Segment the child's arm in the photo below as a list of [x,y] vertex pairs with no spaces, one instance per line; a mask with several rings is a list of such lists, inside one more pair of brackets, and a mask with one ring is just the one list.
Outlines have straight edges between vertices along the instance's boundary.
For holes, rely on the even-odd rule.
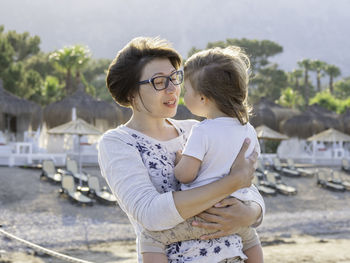
[[190,156],[184,155],[183,154],[180,160],[175,167],[174,172],[175,170],[175,176],[180,182],[185,184],[190,183],[195,179],[197,175],[202,162],[198,159]]

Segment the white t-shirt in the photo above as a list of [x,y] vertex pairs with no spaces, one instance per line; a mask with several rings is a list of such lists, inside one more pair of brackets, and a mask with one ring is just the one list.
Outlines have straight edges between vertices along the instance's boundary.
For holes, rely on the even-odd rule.
[[[250,138],[251,142],[244,156],[248,157],[254,149],[260,154],[260,147],[254,127],[249,123],[242,125],[237,118],[223,117],[205,120],[193,126],[184,150],[182,154],[194,157],[202,161],[202,163],[196,179],[192,182],[188,184],[183,184],[181,187],[182,190],[186,190],[208,184],[217,180],[228,174],[232,164],[236,158],[241,148],[245,138]],[[245,188],[242,188],[231,195],[243,201],[253,200],[252,193]]]

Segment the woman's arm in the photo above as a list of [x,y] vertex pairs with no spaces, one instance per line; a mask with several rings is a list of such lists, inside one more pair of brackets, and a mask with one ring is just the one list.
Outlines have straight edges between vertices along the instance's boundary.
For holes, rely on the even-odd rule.
[[249,187],[253,178],[255,169],[254,167],[257,159],[258,154],[255,151],[250,158],[245,158],[245,153],[249,146],[251,140],[246,139],[243,144],[241,149],[234,162],[228,175],[216,181],[209,184],[188,190],[176,192],[173,192],[174,199],[176,207],[180,215],[185,219],[192,217],[213,206],[225,198],[233,192],[241,188]]
[[130,145],[114,136],[107,136],[102,138],[99,144],[99,162],[102,174],[106,179],[115,196],[117,197],[120,207],[148,230],[157,231],[171,228],[186,219],[200,213],[216,204],[230,194],[240,188],[250,186],[254,170],[254,161],[244,158],[244,154],[250,143],[244,143],[241,151],[233,165],[230,174],[217,181],[207,185],[186,191],[172,192],[161,194],[156,191],[149,177],[148,172],[142,161],[140,154],[134,146]]
[[238,229],[242,227],[248,227],[254,225],[258,221],[260,224],[262,216],[262,209],[261,205],[255,202],[244,203],[236,198],[230,197],[220,202],[220,205],[210,208],[198,215],[198,216],[206,221],[206,222],[197,221],[193,222],[193,225],[199,227],[218,231],[214,233],[209,235],[202,236],[203,239],[208,239],[217,238],[237,233]]

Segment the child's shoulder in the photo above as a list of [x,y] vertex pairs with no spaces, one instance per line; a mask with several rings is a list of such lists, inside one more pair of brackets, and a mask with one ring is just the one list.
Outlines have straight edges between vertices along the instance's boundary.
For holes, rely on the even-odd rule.
[[168,119],[173,125],[180,129],[184,130],[185,132],[189,132],[192,128],[194,126],[200,123],[198,120],[190,119],[184,120]]

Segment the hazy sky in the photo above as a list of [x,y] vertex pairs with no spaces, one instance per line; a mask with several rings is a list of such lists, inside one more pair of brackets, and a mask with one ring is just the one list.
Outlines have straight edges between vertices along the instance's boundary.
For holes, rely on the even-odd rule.
[[285,69],[290,70],[297,66],[297,61],[303,58],[321,59],[340,67],[346,76],[350,75],[350,54],[348,50],[350,43],[349,29],[350,25],[350,1],[346,0],[195,0],[180,0],[174,1],[162,0],[39,0],[0,0],[0,24],[5,24],[5,30],[28,31],[32,34],[39,35],[42,41],[41,48],[45,51],[52,51],[65,45],[80,43],[88,46],[95,57],[113,58],[118,50],[134,37],[142,35],[147,36],[160,36],[171,41],[185,58],[189,49],[193,46],[204,48],[209,41],[225,40],[227,38],[241,38],[268,39],[276,42],[284,47],[284,53],[273,58]]

